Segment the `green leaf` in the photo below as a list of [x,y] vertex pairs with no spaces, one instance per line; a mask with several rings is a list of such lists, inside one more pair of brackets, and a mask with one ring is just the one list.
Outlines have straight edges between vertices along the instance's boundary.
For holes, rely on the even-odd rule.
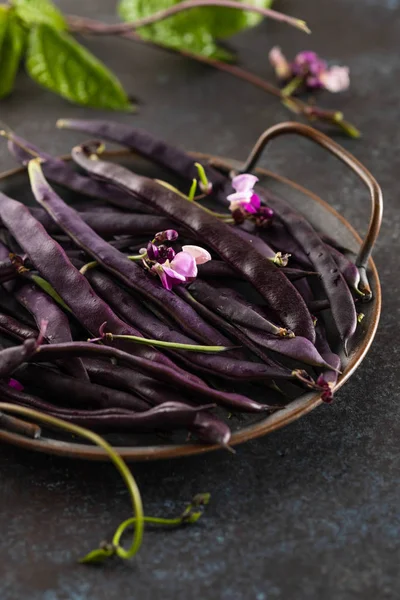
[[3,50],[3,43],[6,33],[7,29],[10,10],[7,6],[3,5],[0,5],[0,58],[1,58]]
[[43,24],[35,27],[30,31],[26,66],[29,74],[36,82],[54,92],[76,104],[98,108],[117,110],[131,110],[132,108],[120,82],[103,64],[69,35]]
[[0,6],[0,99],[10,94],[13,88],[16,74],[19,66],[22,54],[24,49],[25,33],[23,29],[20,25],[13,11],[4,6]]
[[[141,28],[137,31],[141,36],[158,44],[180,50],[185,50],[220,60],[232,60],[233,56],[228,52],[218,46],[215,39],[228,37],[246,28],[254,26],[262,20],[262,16],[251,12],[219,7],[201,7],[190,9],[158,23]],[[134,21],[179,3],[183,0],[120,0],[119,7],[119,13],[122,19],[128,22]],[[253,0],[254,6],[267,8],[271,6],[273,0]]]
[[40,24],[47,24],[56,29],[61,31],[67,29],[67,24],[62,14],[51,0],[12,0],[12,3],[16,10],[17,14],[21,20],[30,26]]

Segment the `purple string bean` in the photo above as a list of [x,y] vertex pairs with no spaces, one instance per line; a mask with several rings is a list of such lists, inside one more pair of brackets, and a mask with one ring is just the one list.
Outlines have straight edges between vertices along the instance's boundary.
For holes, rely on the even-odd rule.
[[[114,310],[118,311],[125,321],[136,326],[141,325],[142,332],[147,335],[152,335],[164,340],[172,339],[177,342],[192,343],[191,339],[173,330],[148,312],[145,307],[128,293],[121,289],[107,276],[96,271],[89,271],[87,275],[92,286]],[[272,362],[267,365],[248,361],[241,358],[240,360],[226,356],[208,356],[203,354],[193,353],[189,354],[182,352],[178,357],[197,371],[213,374],[231,380],[237,380],[248,381],[252,380],[261,381],[273,379],[285,379],[292,378],[291,371],[282,368]],[[225,341],[229,346],[229,341],[225,337]]]
[[71,165],[44,152],[31,143],[12,133],[8,133],[9,139],[8,147],[11,153],[21,165],[27,165],[32,158],[39,157],[44,160],[44,171],[47,178],[53,182],[73,191],[87,196],[91,198],[101,199],[119,208],[130,211],[147,213],[149,211],[144,204],[134,200],[113,186],[100,184],[99,182],[77,173]]
[[[141,267],[131,261],[117,249],[113,247],[100,237],[83,221],[75,210],[67,205],[51,188],[42,174],[39,163],[31,160],[29,168],[32,189],[36,199],[49,213],[58,224],[71,238],[78,245],[94,258],[101,265],[116,276],[125,284],[148,300],[155,303],[162,311],[168,310],[168,314],[185,330],[200,340],[215,345],[224,345],[219,332],[208,325],[187,305],[173,293],[163,288],[158,281],[149,276]],[[118,333],[110,324],[109,328],[112,333]]]
[[238,245],[237,237],[228,225],[204,211],[201,207],[187,201],[171,191],[161,187],[154,181],[134,174],[124,168],[114,164],[92,159],[81,146],[72,150],[73,159],[90,173],[104,180],[111,181],[125,191],[132,192],[147,202],[161,213],[171,218],[181,225],[198,239],[204,242],[249,281],[257,289],[285,327],[291,329],[298,335],[302,335],[312,341],[316,338],[310,315],[303,301],[295,289],[287,279],[271,261],[266,261],[245,239]]
[[24,324],[10,316],[0,312],[0,332],[19,341],[23,341],[30,338],[36,338],[38,334],[38,331]]
[[[106,322],[113,333],[140,336],[140,332],[122,322],[113,312],[108,305],[97,296],[86,279],[71,263],[60,245],[49,236],[41,224],[37,222],[25,206],[0,192],[0,216],[5,224],[27,253],[31,261],[60,296],[80,323],[93,335],[97,335],[102,325]],[[131,343],[115,342],[120,347],[126,348],[129,352],[133,351],[152,360],[156,360],[178,370],[180,368],[167,357],[157,350]],[[193,375],[182,370],[182,376],[198,379]]]
[[[44,292],[32,284],[25,284],[18,289],[16,293],[16,298],[32,315],[35,319],[37,325],[39,328],[43,320],[47,320],[47,328],[44,337],[50,344],[55,343],[72,342],[73,339],[68,318],[58,305]],[[79,358],[73,358],[72,360],[63,362],[63,366],[67,372],[80,379],[84,379],[88,380],[88,376],[82,362]]]
[[140,371],[176,387],[191,394],[215,403],[226,406],[230,409],[255,413],[268,411],[269,407],[240,394],[226,392],[209,387],[200,380],[196,381],[186,376],[183,376],[177,368],[168,366],[159,362],[128,353],[113,347],[96,345],[85,342],[73,342],[54,345],[40,346],[34,357],[35,362],[42,361],[52,361],[56,359],[72,356],[95,358],[107,357],[116,359],[124,365]]

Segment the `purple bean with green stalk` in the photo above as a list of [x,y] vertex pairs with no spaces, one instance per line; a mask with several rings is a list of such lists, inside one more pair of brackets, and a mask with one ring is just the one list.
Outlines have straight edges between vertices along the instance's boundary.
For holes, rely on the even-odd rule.
[[54,345],[40,346],[34,356],[34,362],[51,362],[57,359],[73,356],[92,358],[113,358],[121,364],[146,374],[152,377],[176,387],[181,391],[185,391],[199,398],[242,412],[260,413],[270,410],[267,406],[259,403],[243,395],[214,389],[201,382],[199,383],[192,379],[183,376],[176,366],[170,367],[159,362],[128,353],[113,347],[93,344],[86,342],[74,342]]
[[200,302],[219,314],[225,319],[233,324],[255,343],[264,348],[312,366],[325,367],[329,366],[310,341],[300,336],[293,337],[287,331],[280,334],[281,329],[277,327],[262,316],[262,311],[258,312],[257,307],[247,301],[235,290],[216,289],[204,282],[196,281],[188,287],[189,292]]
[[90,158],[90,148],[76,147],[72,152],[73,159],[91,174],[119,186],[123,190],[132,193],[146,201],[157,210],[175,221],[197,239],[202,241],[242,275],[255,287],[282,322],[285,327],[313,341],[315,337],[315,333],[310,315],[301,297],[287,279],[271,261],[267,261],[245,240],[239,245],[235,234],[229,226],[206,212],[199,206],[182,198],[177,194],[161,187],[154,181],[134,174],[120,166]]
[[[20,203],[0,193],[0,215],[6,225],[30,257],[31,261],[45,277],[47,281],[78,320],[92,335],[97,335],[102,325],[106,322],[115,334],[141,336],[140,332],[122,322],[113,312],[108,305],[97,296],[86,279],[71,263],[62,249],[47,233],[41,224],[37,222],[26,207]],[[167,357],[155,349],[136,344],[116,342],[118,345],[152,360],[156,360],[182,372],[180,376],[201,381],[196,376],[181,369]]]
[[225,318],[230,322],[235,325],[259,329],[261,332],[279,337],[294,337],[294,333],[273,323],[257,311],[255,305],[249,302],[240,302],[244,299],[236,292],[228,288],[216,288],[202,280],[196,279],[193,283],[189,284],[188,289],[191,294],[198,300]]
[[[129,368],[107,364],[103,361],[86,359],[85,365],[92,380],[107,386],[111,386],[115,389],[121,389],[137,395],[142,398],[152,406],[156,406],[168,401],[176,401],[186,404],[192,405],[178,390],[140,372]],[[196,423],[188,429],[204,442],[216,444],[225,446],[230,441],[230,428],[214,414],[206,413],[199,413]],[[197,401],[201,398],[191,396],[191,401]]]
[[256,250],[265,258],[271,261],[275,264],[280,267],[286,267],[290,258],[290,254],[284,253],[280,251],[276,252],[260,237],[254,233],[251,233],[245,230],[240,227],[234,227],[234,232],[241,238],[247,241]]
[[259,230],[259,235],[266,243],[270,244],[273,248],[281,251],[290,254],[291,258],[302,267],[306,269],[312,269],[312,264],[306,252],[293,237],[283,223],[277,218],[275,218],[268,228]]
[[[125,321],[135,326],[141,325],[141,330],[144,334],[155,336],[159,339],[167,340],[171,339],[189,344],[192,340],[168,327],[151,314],[145,307],[127,292],[120,288],[106,275],[95,270],[87,273],[89,281],[96,292],[115,310],[123,317]],[[284,369],[271,360],[266,364],[251,362],[242,358],[240,360],[226,356],[208,356],[196,353],[180,353],[177,357],[184,361],[189,367],[195,368],[197,372],[208,373],[231,380],[252,381],[263,381],[273,379],[287,379],[292,378],[292,373],[288,369]]]
[[[154,279],[145,272],[143,268],[131,261],[124,255],[101,238],[82,220],[77,212],[60,198],[49,185],[45,179],[38,162],[32,160],[29,164],[29,171],[32,189],[36,199],[76,244],[82,248],[107,270],[116,276],[126,285],[143,296],[147,300],[156,304],[162,311],[166,311],[177,323],[183,329],[198,340],[215,345],[225,346],[226,340],[219,332],[208,325],[193,310],[174,294],[165,289]],[[109,323],[109,330],[115,333],[119,332]]]
[[[76,403],[78,399],[83,403],[87,403],[90,397],[92,407],[98,407],[97,410],[104,410],[109,407],[114,411],[146,411],[155,406],[159,406],[168,402],[177,402],[189,409],[197,406],[186,401],[178,392],[162,383],[131,369],[108,364],[103,361],[85,360],[85,364],[92,379],[104,385],[92,385],[92,389],[86,384],[82,386],[74,379],[58,374],[54,378],[54,372],[43,377],[44,368],[36,365],[26,365],[16,372],[17,379],[25,383],[37,383],[38,377],[35,369],[40,369],[40,384],[46,390],[46,394],[57,398],[57,402],[62,397],[68,402],[72,400]],[[214,414],[202,411],[202,416],[197,418],[193,424],[186,428],[202,441],[224,446],[228,444],[231,435],[229,427]]]
[[285,225],[291,234],[308,256],[315,270],[319,272],[325,292],[330,302],[332,314],[336,327],[343,342],[346,352],[348,343],[355,331],[357,323],[357,317],[352,296],[345,280],[329,251],[309,222],[288,203],[284,200],[259,187],[260,196],[264,198],[267,205],[273,209],[276,215]]
[[[198,177],[198,171],[195,165],[196,160],[185,152],[155,137],[146,131],[124,124],[110,121],[98,120],[61,119],[57,120],[57,128],[77,130],[88,134],[95,138],[111,141],[119,144],[132,150],[155,163],[190,181]],[[207,178],[212,179],[214,186],[224,185],[226,178],[207,164],[203,164]]]
[[[98,120],[61,119],[56,123],[59,128],[81,131],[96,137],[118,143],[133,150],[160,165],[167,168],[177,175],[189,180],[197,176],[197,171],[195,165],[195,159],[183,151],[178,149],[142,130],[115,122]],[[311,264],[306,253],[289,234],[283,223],[275,222],[266,230],[259,230],[260,239],[259,247],[261,251],[262,241],[273,240],[273,244],[278,250],[291,254],[304,266],[309,268]],[[209,165],[204,165],[207,177],[212,185],[219,201],[225,206],[227,205],[225,190],[227,182],[226,177]],[[242,235],[239,228],[237,228],[237,234]]]
[[[291,254],[296,261],[306,268],[312,267],[312,263],[306,253],[289,233],[285,226],[276,219],[272,226],[260,234],[271,242],[274,247],[282,247]],[[357,295],[361,295],[358,287],[360,280],[360,274],[355,264],[351,262],[348,258],[331,244],[324,243],[347,283],[350,289]]]
[[241,330],[233,325],[201,303],[199,302],[192,296],[187,288],[181,287],[177,292],[180,296],[198,312],[205,319],[226,333],[232,340],[236,341],[253,354],[262,360],[266,364],[270,364],[272,361],[270,357],[258,346],[252,342],[249,337],[244,334]]
[[[240,275],[227,264],[220,260],[214,260],[198,266],[199,276],[204,279],[242,279]],[[314,271],[305,271],[301,269],[286,267],[282,267],[281,270],[290,281],[295,281],[304,277],[319,277],[318,273]]]
[[148,213],[149,209],[142,203],[129,197],[113,186],[108,185],[104,185],[92,179],[77,173],[75,169],[67,162],[52,156],[42,151],[34,145],[13,133],[7,132],[6,136],[9,140],[8,145],[10,152],[22,166],[26,166],[32,158],[38,157],[43,160],[45,175],[49,180],[75,192],[92,198],[101,199],[117,207],[125,210],[144,213]]
[[[90,331],[96,335],[104,321],[108,323],[109,328],[122,334],[134,335],[139,334],[136,330],[123,323],[94,292],[87,281],[71,264],[60,246],[52,240],[43,228],[22,204],[0,193],[0,216],[28,254],[31,260],[44,275],[70,308],[79,321]],[[71,356],[103,356],[119,358],[131,365],[150,373],[157,373],[182,389],[195,393],[243,411],[258,412],[268,410],[266,407],[244,396],[230,394],[210,388],[200,379],[194,375],[183,370],[161,353],[148,347],[127,343],[123,347],[128,347],[128,351],[135,350],[135,356],[114,348],[85,343],[75,342],[40,347],[40,354],[36,354],[36,360],[43,356],[49,360]]]

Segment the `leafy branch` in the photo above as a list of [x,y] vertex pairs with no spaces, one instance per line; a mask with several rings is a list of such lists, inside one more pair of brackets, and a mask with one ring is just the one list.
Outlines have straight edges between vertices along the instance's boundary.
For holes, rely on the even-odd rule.
[[235,57],[217,44],[216,38],[223,39],[258,23],[265,17],[293,26],[306,32],[310,32],[304,21],[283,14],[270,8],[271,0],[253,0],[253,4],[236,0],[148,0],[144,3],[137,0],[120,0],[119,13],[126,22],[110,25],[95,20],[73,16],[64,16],[50,0],[10,0],[9,4],[0,6],[0,98],[11,94],[19,64],[24,56],[26,69],[30,77],[40,85],[74,103],[95,108],[130,111],[134,110],[122,85],[115,75],[91,53],[74,39],[72,33],[119,36],[141,43],[149,43],[213,67],[245,81],[280,99],[288,109],[310,121],[328,122],[335,125],[352,137],[358,137],[359,133],[353,126],[345,121],[341,113],[322,109],[293,96],[288,96],[278,87],[233,63]]

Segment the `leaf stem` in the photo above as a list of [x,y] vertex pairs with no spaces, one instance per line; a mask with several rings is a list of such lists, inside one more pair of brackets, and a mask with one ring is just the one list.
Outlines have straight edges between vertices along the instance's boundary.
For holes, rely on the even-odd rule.
[[[94,34],[106,34],[119,35],[136,30],[136,29],[162,21],[184,11],[201,7],[222,7],[256,13],[262,16],[270,18],[276,21],[285,23],[301,30],[306,33],[312,33],[304,20],[289,16],[274,10],[260,7],[244,2],[239,3],[235,0],[185,0],[177,4],[175,4],[154,13],[132,22],[113,24],[108,24],[98,23],[95,27],[91,27],[89,31]],[[77,17],[73,20],[69,19],[70,27],[72,31],[87,32],[85,21]]]
[[[0,402],[0,411],[14,413],[45,424],[89,440],[106,451],[110,460],[118,470],[128,489],[131,499],[133,511],[135,517],[133,523],[135,526],[133,538],[130,548],[126,550],[120,546],[113,549],[94,551],[81,560],[81,562],[93,562],[99,559],[99,552],[103,559],[115,553],[122,559],[127,559],[132,557],[136,554],[140,547],[142,542],[144,526],[143,506],[139,489],[133,476],[130,470],[122,458],[104,438],[89,430],[54,417],[33,409],[2,402]],[[92,558],[88,557],[92,554]]]

